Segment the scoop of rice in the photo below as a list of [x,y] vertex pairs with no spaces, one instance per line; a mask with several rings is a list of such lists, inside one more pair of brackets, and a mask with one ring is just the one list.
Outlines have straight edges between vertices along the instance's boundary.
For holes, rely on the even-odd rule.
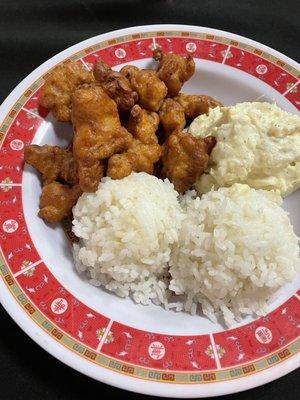
[[286,282],[291,280],[300,269],[298,238],[294,233],[287,214],[280,206],[282,199],[273,192],[251,189],[248,185],[236,184],[229,188],[221,188],[203,195],[201,199],[193,192],[188,192],[182,199],[182,205],[186,213],[182,226],[177,247],[172,253],[170,265],[171,280],[169,288],[177,293],[186,295],[184,309],[194,314],[200,303],[205,314],[216,322],[216,313],[222,313],[227,325],[231,325],[235,318],[239,319],[242,315],[255,313],[262,316],[266,311],[267,301],[275,291]]
[[163,181],[145,173],[134,173],[121,180],[113,180],[109,178],[103,178],[96,193],[84,193],[79,199],[73,210],[73,231],[80,239],[80,243],[74,247],[75,264],[79,272],[86,271],[93,284],[102,285],[107,289],[123,297],[131,295],[135,301],[145,304],[152,302],[166,304],[167,299],[165,278],[168,272],[168,262],[170,258],[171,248],[178,240],[178,234],[183,216],[178,199],[178,194],[168,180]]

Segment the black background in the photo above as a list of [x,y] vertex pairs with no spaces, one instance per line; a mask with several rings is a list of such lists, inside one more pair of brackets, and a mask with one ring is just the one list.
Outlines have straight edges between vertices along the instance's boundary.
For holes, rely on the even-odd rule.
[[[241,0],[237,1],[223,0],[139,0],[111,0],[99,1],[78,0],[50,1],[36,0],[18,1],[0,0],[0,101],[2,101],[21,80],[35,68],[52,56],[70,46],[92,36],[116,29],[137,25],[160,23],[176,23],[206,26],[229,31],[246,36],[270,46],[299,61],[300,15],[300,1],[282,0]],[[0,305],[0,400],[46,400],[102,398],[120,398],[141,399],[147,397],[118,390],[92,380],[67,367],[50,356],[21,331]],[[279,399],[295,399],[299,397],[300,385],[300,375],[298,370],[278,380],[256,389],[224,397],[228,399],[254,400]]]

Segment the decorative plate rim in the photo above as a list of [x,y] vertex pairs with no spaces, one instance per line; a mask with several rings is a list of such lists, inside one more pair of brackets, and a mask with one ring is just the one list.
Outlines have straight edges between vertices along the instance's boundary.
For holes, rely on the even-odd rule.
[[[228,381],[213,382],[208,385],[202,383],[190,385],[181,383],[163,383],[155,381],[141,380],[131,376],[119,374],[115,372],[92,364],[87,360],[66,349],[38,326],[25,312],[20,312],[20,307],[15,300],[2,280],[0,278],[0,300],[4,307],[21,328],[42,347],[61,361],[85,374],[109,384],[122,388],[133,391],[155,395],[166,395],[176,397],[188,397],[211,396],[226,394],[248,389],[268,382],[281,376],[295,369],[300,363],[300,357],[299,353],[269,368],[256,373],[255,375],[243,376],[237,379]],[[163,25],[151,25],[126,28],[95,36],[72,46],[51,58],[36,69],[23,80],[11,93],[2,104],[0,108],[0,123],[8,111],[15,103],[29,86],[41,76],[42,71],[47,71],[53,66],[70,56],[75,52],[98,43],[126,34],[149,32],[170,32],[174,31],[200,33],[216,35],[232,40],[236,40],[264,51],[282,60],[294,69],[298,70],[297,81],[293,86],[299,84],[299,64],[279,52],[257,42],[242,36],[219,30],[195,26],[171,24]],[[229,387],[224,390],[226,382]]]

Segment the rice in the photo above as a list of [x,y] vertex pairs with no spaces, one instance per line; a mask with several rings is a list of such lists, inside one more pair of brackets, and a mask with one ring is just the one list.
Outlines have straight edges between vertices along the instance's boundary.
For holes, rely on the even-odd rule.
[[298,238],[294,233],[287,214],[280,206],[282,198],[273,192],[252,189],[246,184],[235,184],[229,188],[222,188],[208,193],[199,198],[193,190],[180,198],[185,215],[180,232],[178,244],[171,254],[170,267],[171,280],[168,288],[179,295],[185,295],[183,309],[194,314],[199,304],[204,312],[213,322],[220,313],[228,326],[232,325],[235,319],[239,320],[244,315],[250,314],[263,315],[267,310],[268,301],[279,287],[292,280],[300,269]]
[[73,231],[80,239],[79,245],[74,245],[74,257],[77,270],[86,273],[91,283],[97,286],[102,286],[122,297],[131,296],[136,303],[148,304],[152,301],[157,304],[168,304],[168,283],[166,279],[172,246],[177,242],[183,214],[178,199],[178,194],[168,180],[163,181],[145,173],[134,173],[121,180],[113,180],[109,178],[103,178],[96,193],[84,193],[79,199],[73,210]]
[[83,193],[73,210],[73,231],[80,239],[79,244],[74,244],[74,257],[77,270],[87,275],[91,284],[104,287],[122,297],[130,297],[136,302],[146,305],[152,302],[177,311],[184,311],[194,314],[202,310],[214,322],[220,314],[228,326],[246,314],[264,315],[267,311],[268,303],[279,287],[291,280],[300,269],[298,238],[294,233],[287,214],[280,206],[282,199],[276,192],[252,189],[247,184],[238,184],[207,193],[200,199],[193,190],[179,197],[172,184],[145,173],[133,173],[122,180],[103,178],[96,193]]

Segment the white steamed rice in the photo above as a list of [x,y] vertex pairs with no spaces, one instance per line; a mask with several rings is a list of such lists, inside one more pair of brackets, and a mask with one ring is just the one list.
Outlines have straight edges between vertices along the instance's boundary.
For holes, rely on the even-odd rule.
[[74,220],[73,232],[81,239],[80,244],[74,246],[74,256],[78,272],[86,271],[93,285],[100,285],[122,297],[131,296],[138,303],[147,304],[151,302],[167,304],[167,289],[166,278],[172,245],[177,242],[179,230],[183,216],[178,199],[178,194],[168,180],[163,181],[145,173],[134,173],[121,180],[113,180],[109,178],[103,178],[96,193],[85,193],[81,196],[73,210]]
[[203,313],[216,322],[216,315],[222,313],[226,324],[230,325],[243,315],[250,314],[263,315],[267,310],[267,302],[279,287],[292,280],[300,269],[298,239],[294,233],[287,214],[280,206],[282,199],[273,192],[251,189],[248,185],[235,184],[229,188],[221,188],[203,195],[201,199],[193,192],[188,192],[182,199],[182,205],[186,214],[180,233],[177,249],[172,252],[170,273],[172,277],[168,287],[177,294],[185,294],[184,310],[196,313],[197,305],[201,304]]
[[[168,180],[163,181],[146,173],[134,173],[120,181],[103,178],[96,193],[86,193],[81,196],[73,210],[74,218],[74,232],[80,239],[80,243],[74,246],[74,257],[77,270],[86,273],[92,284],[102,286],[122,297],[131,296],[136,303],[148,304],[152,301],[168,309],[185,310],[195,315],[200,305],[205,314],[214,321],[219,314],[223,314],[226,324],[230,325],[244,314],[263,315],[266,311],[267,302],[278,288],[292,279],[300,268],[298,239],[294,233],[287,214],[280,206],[282,199],[273,192],[251,189],[246,185],[238,184],[205,194],[201,199],[191,191],[180,197]],[[171,297],[171,290],[177,295]]]

